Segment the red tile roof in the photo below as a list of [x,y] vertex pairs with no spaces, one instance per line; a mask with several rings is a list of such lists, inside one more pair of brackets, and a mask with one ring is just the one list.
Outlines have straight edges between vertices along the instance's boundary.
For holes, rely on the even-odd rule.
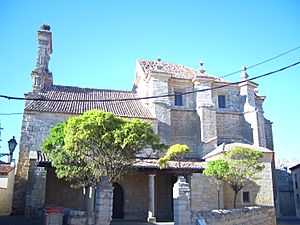
[[213,150],[204,156],[203,159],[206,159],[216,155],[222,154],[236,147],[241,147],[253,149],[253,150],[258,151],[264,153],[269,153],[273,154],[274,153],[273,151],[263,147],[253,145],[242,143],[234,143],[226,144],[224,143],[218,146]]
[[[133,99],[138,97],[133,92],[127,91],[107,90],[103,89],[87,88],[76,87],[68,86],[50,85],[44,87],[39,96],[44,100],[35,100],[31,102],[25,107],[25,111],[31,111],[55,113],[76,114],[81,114],[89,110],[97,109],[112,113],[117,116],[130,118],[153,119],[154,118],[148,109],[144,106],[142,102],[138,100]],[[124,101],[101,101],[102,100],[113,100],[115,99],[131,99]],[[47,99],[54,99],[58,101],[47,101]],[[79,101],[69,101],[71,100],[81,100]],[[87,100],[89,101],[82,101]]]
[[6,175],[7,174],[14,169],[14,166],[13,166],[9,164],[4,163],[2,164],[1,162],[0,167],[0,174],[5,174]]
[[215,81],[224,82],[228,82],[228,81],[206,73],[200,73],[200,71],[180,64],[158,61],[142,60],[138,60],[138,62],[146,75],[152,72],[162,73],[169,74],[174,78],[185,79],[190,80],[197,76],[199,77],[210,78],[215,79]]
[[[197,170],[201,170],[205,168],[206,163],[204,162],[194,161],[190,161],[180,162],[180,164],[176,161],[169,161],[166,168],[163,169],[184,169],[184,170],[188,169]],[[158,169],[160,168],[157,159],[137,159],[137,162],[133,164],[135,168],[139,168],[144,169],[142,168],[153,169]]]

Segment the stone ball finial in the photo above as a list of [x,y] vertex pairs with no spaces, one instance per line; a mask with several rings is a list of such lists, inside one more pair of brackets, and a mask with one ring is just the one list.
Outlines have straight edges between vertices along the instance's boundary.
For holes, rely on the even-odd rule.
[[45,30],[50,31],[50,26],[46,24],[44,24],[40,26],[41,31],[42,30]]
[[157,58],[157,68],[158,70],[162,70],[163,68],[163,66],[161,61],[161,57],[159,55]]
[[200,60],[199,64],[200,66],[200,73],[204,74],[206,71],[204,67],[204,61]]
[[246,71],[247,70],[246,66],[242,66],[241,70],[243,71],[241,77],[242,80],[247,80],[248,76],[249,77]]

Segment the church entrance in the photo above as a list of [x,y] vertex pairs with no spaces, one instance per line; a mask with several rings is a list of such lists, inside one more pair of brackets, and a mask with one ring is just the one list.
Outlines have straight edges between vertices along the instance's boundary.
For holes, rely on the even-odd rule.
[[124,203],[124,199],[123,188],[118,183],[114,183],[113,185],[114,189],[113,194],[113,213],[112,218],[115,219],[124,219],[124,213],[123,209]]

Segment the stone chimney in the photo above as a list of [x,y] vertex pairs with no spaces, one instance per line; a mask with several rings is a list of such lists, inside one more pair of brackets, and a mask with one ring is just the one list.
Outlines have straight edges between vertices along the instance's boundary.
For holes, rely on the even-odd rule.
[[32,88],[33,92],[40,92],[42,88],[46,85],[51,85],[53,84],[53,80],[52,73],[50,72],[48,67],[50,59],[50,55],[52,52],[52,34],[50,31],[50,26],[48,25],[42,25],[38,31],[38,45],[37,60],[35,68],[32,72],[31,74],[32,78]]

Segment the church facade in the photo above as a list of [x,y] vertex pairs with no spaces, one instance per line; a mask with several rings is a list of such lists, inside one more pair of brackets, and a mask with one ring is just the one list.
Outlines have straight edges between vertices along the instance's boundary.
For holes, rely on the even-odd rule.
[[[228,186],[224,185],[219,186],[201,173],[208,161],[237,145],[241,145],[255,149],[264,153],[265,168],[261,175],[262,179],[242,190],[238,198],[238,206],[261,205],[274,206],[272,174],[273,152],[272,123],[264,117],[263,104],[265,97],[260,95],[257,90],[258,84],[247,80],[248,76],[245,68],[242,74],[241,83],[235,84],[207,73],[202,62],[199,69],[195,69],[179,64],[165,62],[159,58],[155,60],[137,60],[134,83],[132,91],[121,91],[90,88],[73,87],[53,84],[53,76],[48,67],[52,50],[52,34],[49,26],[43,25],[38,32],[38,50],[36,66],[31,74],[32,80],[32,90],[24,96],[28,98],[25,106],[21,131],[20,150],[14,189],[13,206],[13,213],[18,214],[39,215],[44,205],[55,205],[78,210],[82,210],[83,204],[83,196],[80,190],[71,189],[66,181],[57,179],[51,164],[40,154],[42,142],[49,136],[49,129],[59,122],[73,116],[79,115],[88,110],[97,109],[111,112],[120,117],[145,119],[152,122],[154,130],[160,135],[162,141],[168,145],[179,143],[188,145],[192,150],[191,156],[184,162],[183,167],[191,189],[191,210],[211,210],[217,208],[232,208],[232,193]],[[167,169],[160,170],[156,159],[141,158],[135,165],[137,173],[127,176],[118,183],[114,184],[114,205],[113,218],[126,219],[146,220],[152,217],[159,221],[173,221],[172,188],[178,174],[178,165],[172,161]],[[106,100],[113,99],[121,101],[96,101],[100,99]]]

